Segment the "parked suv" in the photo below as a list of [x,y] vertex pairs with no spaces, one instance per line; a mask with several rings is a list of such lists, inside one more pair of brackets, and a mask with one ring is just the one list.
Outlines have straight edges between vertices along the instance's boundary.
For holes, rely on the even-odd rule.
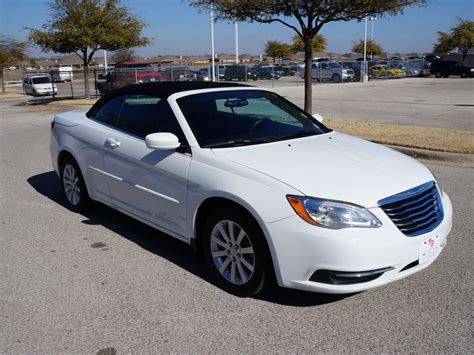
[[229,81],[231,81],[235,79],[241,81],[245,81],[251,79],[256,80],[256,77],[254,72],[249,72],[248,67],[247,67],[243,65],[230,65],[232,66],[227,66],[224,75],[224,80]]
[[33,76],[27,76],[23,78],[23,85],[22,83],[24,93],[28,95],[38,96],[39,95],[56,95],[58,91],[56,85],[52,83],[50,77],[43,75],[35,75]]
[[[336,62],[312,62],[312,79],[323,80],[329,80],[334,82],[349,81],[353,81],[354,79],[355,73],[353,69],[347,69],[343,68],[341,64]],[[300,71],[301,78],[304,78],[304,66]]]
[[435,75],[436,79],[442,77],[447,78],[451,75],[458,75],[463,78],[470,77],[474,77],[474,68],[465,65],[464,63],[456,61],[446,61],[440,60],[432,63],[430,67],[430,73]]
[[268,79],[266,80],[273,79],[279,79],[281,75],[277,72],[275,72],[273,68],[271,66],[267,65],[267,66],[258,65],[254,67],[255,73],[257,79]]

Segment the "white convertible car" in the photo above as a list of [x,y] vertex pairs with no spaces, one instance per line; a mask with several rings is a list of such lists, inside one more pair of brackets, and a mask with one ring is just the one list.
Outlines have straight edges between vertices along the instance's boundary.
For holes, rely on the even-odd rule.
[[74,211],[81,212],[89,206],[91,200],[99,201],[191,245],[202,254],[224,289],[241,296],[255,295],[275,280],[280,286],[326,293],[352,293],[383,285],[410,275],[427,267],[440,255],[452,225],[452,204],[428,169],[413,159],[388,148],[330,130],[322,124],[320,116],[312,116],[273,92],[244,85],[197,82],[179,83],[150,83],[128,86],[110,93],[102,98],[87,112],[76,111],[59,114],[52,120],[50,151],[54,168],[59,175],[67,206]]

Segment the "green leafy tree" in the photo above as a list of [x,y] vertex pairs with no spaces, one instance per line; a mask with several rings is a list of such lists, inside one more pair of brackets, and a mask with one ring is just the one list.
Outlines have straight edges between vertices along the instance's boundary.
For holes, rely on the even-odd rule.
[[275,62],[277,57],[281,60],[290,56],[291,56],[291,52],[290,47],[289,45],[275,40],[271,40],[266,43],[265,48],[265,55],[266,55],[273,58],[273,62]]
[[0,34],[0,76],[2,91],[2,93],[5,93],[4,70],[6,68],[17,65],[26,58],[25,50],[26,48],[26,44]]
[[[366,53],[370,56],[381,56],[384,52],[381,46],[374,41],[370,40],[367,40],[366,45]],[[352,52],[357,53],[363,55],[364,53],[364,40],[360,40],[356,42],[355,42],[352,47]]]
[[438,32],[438,42],[434,46],[434,52],[439,53],[446,53],[452,50],[457,48],[462,55],[463,62],[465,61],[467,54],[470,49],[474,47],[474,21],[463,20],[462,18],[458,18],[458,25],[452,29],[449,33],[442,32]]
[[35,58],[30,58],[29,61],[29,66],[34,69],[37,67],[37,62]]
[[[312,42],[312,48],[313,52],[323,52],[326,50],[327,44],[327,40],[324,36],[320,34],[317,34],[313,37]],[[293,53],[304,52],[305,50],[305,46],[304,42],[300,36],[295,34],[292,38],[292,42],[291,49]]]
[[312,98],[311,63],[313,55],[313,39],[320,31],[323,26],[332,22],[358,20],[362,19],[368,14],[381,16],[385,14],[394,15],[402,12],[405,7],[423,4],[427,0],[366,0],[362,1],[346,0],[231,0],[190,0],[191,5],[200,8],[208,8],[212,5],[216,14],[219,19],[264,23],[279,23],[293,30],[304,41],[305,63],[305,110],[311,114],[312,108]]
[[114,51],[111,57],[112,63],[124,62],[128,62],[135,61],[136,57],[135,52],[133,49],[129,48],[125,48]]
[[123,48],[139,47],[149,44],[149,39],[141,35],[144,25],[142,21],[130,14],[128,9],[121,5],[121,0],[53,0],[50,4],[50,21],[43,25],[41,29],[30,29],[30,39],[45,51],[52,51],[58,53],[76,53],[83,61],[85,96],[90,97],[88,74],[89,65],[96,51],[102,49],[113,51]]

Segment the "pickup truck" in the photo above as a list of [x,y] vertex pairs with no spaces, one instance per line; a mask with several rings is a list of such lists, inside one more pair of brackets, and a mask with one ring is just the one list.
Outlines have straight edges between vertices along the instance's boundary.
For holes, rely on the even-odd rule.
[[[335,82],[348,81],[353,81],[354,79],[355,73],[353,69],[349,69],[343,68],[341,64],[336,62],[331,62],[328,61],[324,62],[312,62],[312,79],[319,80],[331,81]],[[300,77],[304,79],[305,73],[304,66],[300,68]]]
[[106,74],[105,81],[100,81],[96,82],[96,89],[102,94],[114,89],[123,87],[132,84],[147,82],[162,81],[163,77],[162,73],[153,68],[149,62],[120,62],[115,64],[115,68]]

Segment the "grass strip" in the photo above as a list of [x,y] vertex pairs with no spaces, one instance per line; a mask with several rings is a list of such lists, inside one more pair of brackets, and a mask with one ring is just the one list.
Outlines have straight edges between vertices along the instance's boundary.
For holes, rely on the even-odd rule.
[[347,120],[339,120],[329,119],[324,121],[325,125],[334,130],[368,140],[374,142],[382,144],[394,145],[403,147],[423,149],[441,152],[459,153],[468,154],[474,154],[474,132],[458,130],[402,125],[395,125],[359,122]]

